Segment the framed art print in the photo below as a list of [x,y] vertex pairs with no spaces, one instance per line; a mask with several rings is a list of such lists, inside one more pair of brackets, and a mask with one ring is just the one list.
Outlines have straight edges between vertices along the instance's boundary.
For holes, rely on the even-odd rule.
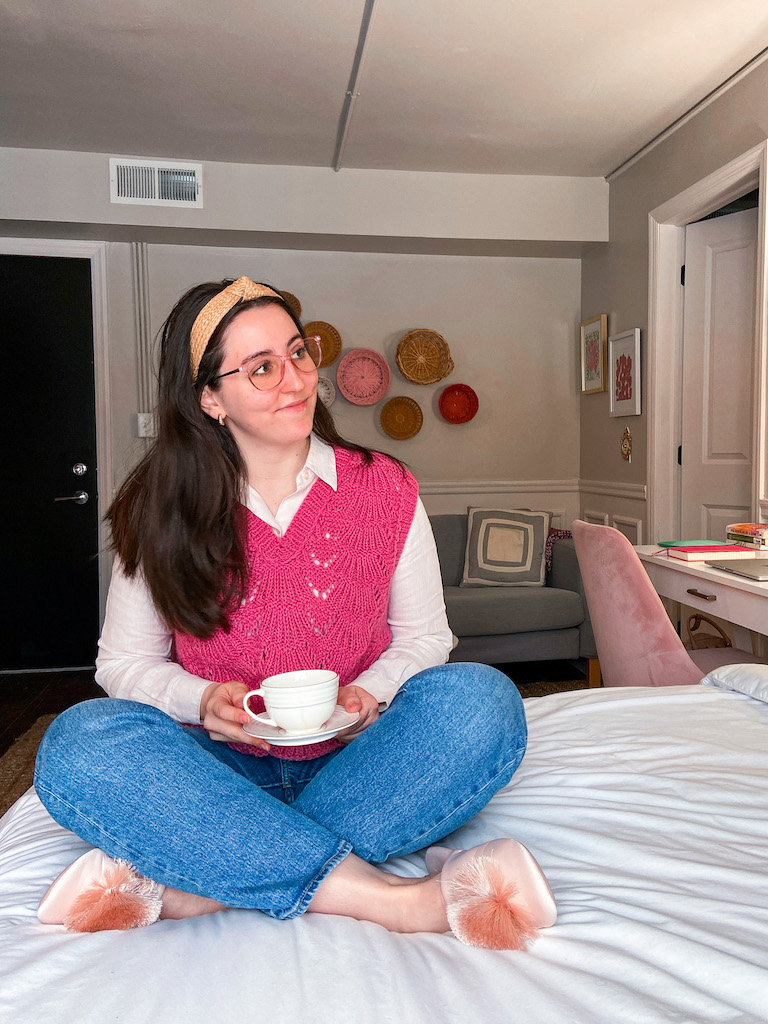
[[586,394],[606,391],[607,351],[607,315],[603,314],[581,322],[580,329],[581,377],[581,391]]
[[635,328],[609,338],[608,345],[610,404],[609,415],[613,417],[641,415],[641,403],[640,329]]

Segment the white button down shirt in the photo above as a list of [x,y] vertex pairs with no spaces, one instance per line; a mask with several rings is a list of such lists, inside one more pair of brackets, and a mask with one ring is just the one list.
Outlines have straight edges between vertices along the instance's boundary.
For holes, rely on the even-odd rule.
[[[149,591],[140,573],[128,580],[117,560],[113,570],[96,667],[96,680],[110,696],[134,700],[154,705],[180,721],[198,723],[201,697],[211,681],[192,675],[171,660],[172,635],[156,610]],[[388,649],[354,681],[383,703],[389,703],[401,685],[418,671],[444,663],[456,642],[448,626],[438,559],[433,535],[423,503],[418,499],[414,518],[392,580],[388,609],[388,622],[392,636]],[[251,512],[270,526],[278,537],[283,535],[317,478],[337,490],[337,476],[334,449],[312,434],[307,462],[297,476],[296,490],[283,500],[274,516],[256,490],[248,486],[244,501]]]

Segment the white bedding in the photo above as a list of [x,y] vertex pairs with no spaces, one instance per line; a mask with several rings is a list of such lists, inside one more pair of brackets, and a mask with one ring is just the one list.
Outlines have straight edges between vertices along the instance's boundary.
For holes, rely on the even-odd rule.
[[[449,845],[465,846],[506,834],[523,841],[542,863],[558,902],[559,919],[526,953],[468,949],[449,935],[394,935],[373,924],[315,915],[280,923],[253,911],[232,911],[184,922],[161,922],[141,931],[75,935],[38,924],[34,910],[48,883],[85,846],[53,823],[31,791],[0,821],[0,1020],[22,1024],[104,1024],[108,1022],[214,1024],[222,1020],[285,1021],[295,1024],[417,1024],[513,1021],[528,1024],[709,1024],[751,1024],[768,1021],[768,703],[706,686],[580,690],[526,701],[531,733],[527,755],[512,781],[475,820],[451,837]],[[400,874],[422,874],[423,860],[416,855],[392,864]]]

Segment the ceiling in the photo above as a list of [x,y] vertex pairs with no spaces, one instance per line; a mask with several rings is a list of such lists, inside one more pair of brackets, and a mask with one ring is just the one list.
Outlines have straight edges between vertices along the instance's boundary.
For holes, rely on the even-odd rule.
[[[468,173],[606,176],[768,47],[768,4],[761,0],[557,0],[201,0],[0,0],[0,147],[91,151],[118,155],[235,162]],[[359,69],[352,104],[345,96]],[[342,133],[345,112],[351,112],[347,134]]]

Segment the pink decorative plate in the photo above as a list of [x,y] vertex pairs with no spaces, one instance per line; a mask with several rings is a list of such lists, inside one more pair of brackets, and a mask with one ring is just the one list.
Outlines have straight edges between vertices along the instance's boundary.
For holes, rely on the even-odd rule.
[[449,422],[458,424],[467,422],[473,418],[478,411],[479,405],[477,396],[473,389],[465,384],[454,384],[445,388],[439,397],[439,406],[441,414]]
[[384,358],[376,351],[366,348],[356,348],[347,353],[340,361],[337,371],[337,385],[343,396],[349,401],[358,405],[372,405],[386,395],[391,383],[391,371]]

